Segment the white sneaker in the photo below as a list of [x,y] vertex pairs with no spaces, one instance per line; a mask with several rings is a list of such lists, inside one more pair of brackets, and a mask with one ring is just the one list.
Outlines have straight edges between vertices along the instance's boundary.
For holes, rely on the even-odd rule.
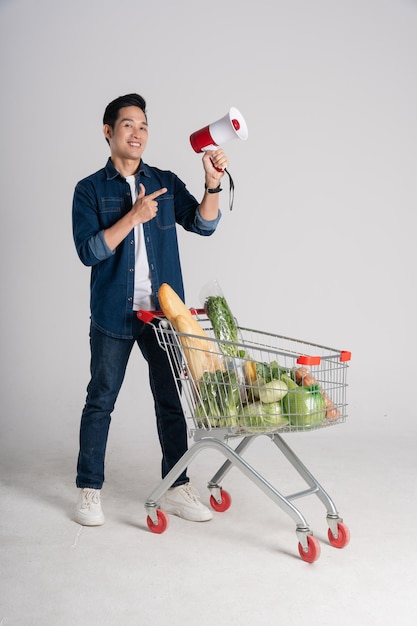
[[104,524],[105,518],[101,507],[100,490],[96,489],[85,488],[80,490],[79,500],[77,506],[75,516],[75,521],[80,524],[86,526],[96,526]]
[[159,502],[161,509],[167,513],[173,514],[190,521],[207,521],[213,519],[213,513],[205,506],[201,503],[197,494],[189,482],[188,483],[169,489],[161,498]]

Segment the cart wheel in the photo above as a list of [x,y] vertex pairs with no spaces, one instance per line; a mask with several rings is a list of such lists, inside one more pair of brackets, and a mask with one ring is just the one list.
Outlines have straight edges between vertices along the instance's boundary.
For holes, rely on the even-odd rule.
[[308,549],[309,550],[305,551],[300,541],[298,545],[299,553],[302,559],[308,563],[312,563],[319,558],[321,550],[319,542],[313,535],[308,535],[307,538],[308,545]]
[[153,533],[158,534],[162,534],[167,529],[169,524],[169,520],[168,516],[165,512],[160,509],[157,509],[156,514],[157,514],[158,522],[159,523],[155,524],[150,516],[147,517],[147,523],[148,527]]
[[210,504],[213,509],[218,512],[223,512],[229,509],[231,505],[231,498],[230,494],[226,491],[222,489],[221,492],[221,503],[218,502],[212,494],[210,497]]
[[338,537],[336,538],[329,527],[328,532],[328,536],[330,544],[334,547],[338,548],[342,548],[346,546],[349,542],[350,538],[350,532],[348,527],[343,523],[339,522],[337,526],[338,530]]

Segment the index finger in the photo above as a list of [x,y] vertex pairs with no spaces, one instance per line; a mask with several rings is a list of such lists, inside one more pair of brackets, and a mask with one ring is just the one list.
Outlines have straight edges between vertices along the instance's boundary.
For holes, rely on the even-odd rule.
[[151,199],[154,199],[167,192],[167,188],[162,188],[158,190],[149,194],[147,197]]

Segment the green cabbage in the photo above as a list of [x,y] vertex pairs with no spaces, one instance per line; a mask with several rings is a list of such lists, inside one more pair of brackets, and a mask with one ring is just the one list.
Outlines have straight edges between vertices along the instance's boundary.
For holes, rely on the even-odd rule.
[[259,387],[258,392],[259,399],[264,403],[275,403],[281,401],[283,397],[287,394],[288,390],[287,384],[282,380],[272,380],[266,383],[265,383]]
[[294,389],[290,389],[282,400],[282,404],[283,414],[288,417],[291,425],[306,428],[316,426],[325,420],[326,410],[326,405],[325,400],[318,385],[313,385],[309,386],[298,386]]
[[288,425],[288,419],[282,415],[282,409],[281,402],[276,402],[267,404],[260,402],[253,402],[246,405],[243,409],[242,415],[239,418],[240,425],[248,431],[261,432],[264,430],[273,430]]

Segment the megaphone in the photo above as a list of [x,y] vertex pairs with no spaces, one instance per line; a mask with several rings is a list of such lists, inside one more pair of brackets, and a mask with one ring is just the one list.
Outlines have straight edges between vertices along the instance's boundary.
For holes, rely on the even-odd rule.
[[203,152],[207,150],[216,150],[221,145],[230,140],[235,139],[247,140],[248,136],[248,130],[247,125],[241,113],[235,107],[231,107],[229,111],[225,116],[214,122],[192,133],[190,137],[190,142],[192,147],[196,153]]

